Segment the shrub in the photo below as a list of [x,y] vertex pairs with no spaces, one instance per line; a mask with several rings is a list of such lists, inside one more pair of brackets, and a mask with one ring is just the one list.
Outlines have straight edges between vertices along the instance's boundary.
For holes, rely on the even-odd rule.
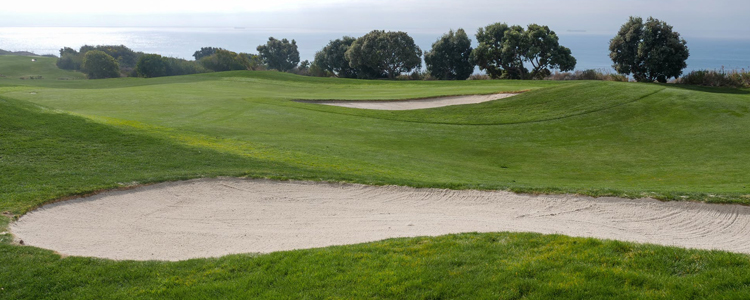
[[699,70],[693,71],[680,78],[676,83],[691,85],[707,86],[716,87],[733,87],[737,88],[746,87],[750,87],[750,72],[743,70],[736,70],[726,71],[722,68],[721,70]]
[[120,77],[120,70],[119,65],[113,57],[102,51],[96,50],[90,50],[84,56],[82,62],[82,71],[87,74],[89,79],[94,79],[113,78]]
[[218,49],[215,53],[209,56],[201,58],[199,62],[204,68],[214,71],[249,70],[251,63],[247,55],[243,55],[230,51],[222,49]]
[[489,80],[492,78],[488,75],[484,74],[471,74],[473,75],[469,76],[468,80]]
[[66,70],[80,70],[82,62],[82,56],[78,55],[78,53],[65,53],[57,60],[56,64],[58,68]]
[[167,66],[166,61],[161,55],[155,54],[147,54],[140,57],[138,61],[135,69],[138,75],[139,76],[148,78],[152,77],[156,77],[167,76]]
[[606,70],[587,69],[587,70],[571,72],[555,72],[544,78],[546,80],[593,80],[612,81],[616,81],[627,82],[630,80],[627,76],[619,74],[614,74]]
[[167,57],[163,57],[157,54],[147,54],[140,57],[136,69],[137,75],[143,77],[152,77],[171,76],[186,75],[206,72],[207,70],[194,61],[189,61],[182,59]]

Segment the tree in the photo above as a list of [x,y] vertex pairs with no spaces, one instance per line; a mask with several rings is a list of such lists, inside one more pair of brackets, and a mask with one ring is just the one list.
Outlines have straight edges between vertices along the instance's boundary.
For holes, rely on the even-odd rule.
[[197,61],[204,57],[206,57],[214,54],[218,50],[223,50],[222,48],[208,47],[202,47],[201,49],[195,52],[194,52],[193,56],[195,59]]
[[471,41],[463,29],[459,29],[455,32],[451,30],[432,45],[432,50],[429,52],[425,52],[424,57],[427,69],[430,75],[438,79],[447,80],[465,80],[474,72],[474,64],[470,61],[472,49]]
[[640,82],[652,82],[656,81],[664,83],[671,77],[678,77],[682,74],[682,70],[687,66],[686,61],[689,56],[689,50],[686,46],[687,42],[680,38],[680,34],[673,31],[672,26],[651,17],[644,24],[641,17],[632,17],[623,25],[618,33],[610,42],[610,57],[613,62],[613,66],[618,73],[629,75],[632,74],[635,79]]
[[408,72],[421,67],[422,50],[415,44],[413,39],[406,32],[388,32],[375,30],[359,38],[350,46],[345,55],[351,67],[357,69],[358,77],[363,78],[378,78],[384,75],[392,79],[404,72]]
[[[476,36],[479,43],[478,47],[472,52],[472,59],[482,70],[486,70],[490,77],[495,78],[518,79],[540,79],[550,74],[550,69],[558,69],[562,71],[569,71],[575,68],[576,61],[569,48],[559,45],[559,39],[554,31],[550,31],[549,27],[530,23],[527,30],[520,26],[509,26],[504,23],[495,23],[484,28],[480,28]],[[531,72],[526,68],[525,64],[533,66]]]
[[87,74],[88,78],[92,79],[113,78],[120,77],[119,66],[117,62],[113,57],[102,51],[96,50],[90,50],[84,56],[82,62],[82,70]]
[[269,37],[269,41],[264,45],[260,45],[256,48],[262,60],[267,65],[269,69],[275,69],[284,72],[292,70],[300,61],[298,48],[295,39],[290,42],[286,39],[278,40],[272,37]]
[[506,34],[516,33],[523,30],[520,26],[515,26],[511,27],[504,23],[495,23],[479,29],[476,35],[477,40],[479,44],[472,52],[471,57],[473,62],[482,70],[486,71],[489,76],[494,79],[503,78],[520,79],[527,71],[523,65],[520,52],[516,48],[504,47],[507,43]]
[[56,64],[58,68],[68,70],[80,70],[82,62],[82,57],[77,51],[73,49],[68,47],[63,47],[65,48],[60,49],[60,57],[57,61]]
[[571,49],[559,45],[559,39],[554,31],[551,31],[548,26],[542,26],[535,24],[530,24],[524,36],[525,38],[523,47],[525,60],[531,64],[533,68],[530,75],[534,79],[543,79],[551,74],[550,69],[557,69],[564,72],[573,70],[576,64],[576,60],[571,54]]
[[342,78],[357,78],[357,73],[355,68],[351,67],[349,62],[346,58],[345,53],[356,40],[354,37],[344,36],[343,38],[330,41],[329,44],[320,51],[316,53],[312,69],[316,67]]
[[209,56],[201,58],[199,62],[201,65],[207,69],[215,71],[246,70],[250,67],[251,63],[246,55],[239,54],[234,52],[222,49],[218,49],[215,53]]
[[136,67],[136,71],[139,76],[148,78],[153,77],[158,77],[165,76],[169,75],[167,71],[167,60],[160,55],[156,54],[145,54],[140,57],[137,63]]

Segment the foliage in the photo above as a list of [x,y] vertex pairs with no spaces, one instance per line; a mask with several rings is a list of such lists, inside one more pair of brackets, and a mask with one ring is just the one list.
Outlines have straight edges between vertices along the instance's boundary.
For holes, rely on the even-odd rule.
[[140,57],[137,63],[136,70],[139,76],[148,78],[153,77],[158,77],[167,76],[167,65],[165,59],[161,55],[155,54],[145,54]]
[[239,54],[228,50],[218,49],[215,53],[209,56],[201,58],[199,62],[203,67],[209,70],[216,71],[248,70],[252,65],[248,55]]
[[76,54],[66,53],[61,55],[61,57],[56,61],[56,66],[64,70],[80,70],[82,62],[82,56]]
[[360,78],[379,78],[385,76],[392,79],[396,78],[399,74],[411,71],[421,67],[421,61],[422,51],[415,43],[413,39],[405,32],[390,32],[375,30],[359,38],[350,46],[345,55],[351,67],[357,69],[357,76]]
[[300,61],[299,53],[297,45],[294,39],[290,42],[286,39],[278,40],[270,36],[268,42],[264,45],[258,45],[257,50],[260,57],[269,69],[273,69],[285,72],[292,70]]
[[308,61],[310,60],[305,60],[301,62],[300,62],[299,66],[296,67],[289,72],[291,73],[304,76],[310,76],[311,74],[311,66],[312,64]]
[[216,53],[217,50],[225,50],[221,48],[209,47],[202,47],[202,48],[194,53],[193,56],[196,62],[197,61],[201,59],[201,58],[210,56]]
[[550,30],[549,26],[542,26],[535,24],[530,24],[524,34],[520,48],[524,50],[525,61],[529,62],[532,66],[530,78],[537,79],[541,79],[550,74],[550,69],[556,69],[562,71],[569,71],[574,69],[576,64],[576,60],[571,54],[571,49],[559,45],[559,39],[555,32]]
[[144,53],[140,52],[136,52],[127,47],[123,45],[100,45],[96,46],[84,45],[79,49],[79,54],[83,55],[87,52],[93,50],[102,51],[116,59],[119,65],[123,68],[135,68],[137,63],[138,57]]
[[135,70],[139,76],[148,78],[155,77],[185,75],[207,72],[205,68],[204,68],[195,61],[189,61],[182,59],[167,57],[163,57],[157,54],[145,54],[140,57]]
[[612,81],[627,82],[630,80],[626,76],[619,74],[614,74],[606,70],[585,69],[587,70],[580,70],[573,72],[556,72],[544,78],[546,80],[595,80]]
[[345,55],[345,54],[350,47],[356,40],[356,38],[345,36],[341,39],[332,40],[320,51],[316,53],[313,65],[314,67],[319,69],[318,74],[324,74],[329,73],[342,78],[356,78],[357,74],[356,69],[351,66]]
[[91,50],[86,52],[86,53],[83,57],[81,69],[85,73],[89,79],[94,79],[113,78],[120,77],[120,68],[117,62],[113,57],[102,51],[96,50]]
[[463,29],[459,28],[455,33],[451,30],[432,45],[432,50],[424,53],[424,58],[427,70],[433,78],[444,80],[465,80],[474,72],[474,65],[471,61],[471,53],[473,49],[471,46],[471,41]]
[[687,42],[680,38],[680,34],[673,31],[672,26],[651,17],[644,24],[641,18],[631,16],[627,22],[623,24],[617,35],[611,40],[609,48],[613,66],[617,72],[628,75],[632,74],[635,80],[641,82],[652,82],[657,81],[665,84],[669,78],[681,76],[683,69],[687,66],[686,61],[689,56],[689,50],[686,46]]
[[140,52],[136,52],[123,45],[102,45],[96,46],[84,45],[77,51],[69,47],[60,48],[60,57],[57,62],[57,66],[62,69],[69,70],[82,70],[83,58],[87,52],[95,50],[103,52],[113,57],[118,63],[121,74],[129,74],[136,66],[138,59],[144,53]]
[[[560,45],[558,36],[546,26],[542,26],[535,24],[530,24],[527,30],[518,25],[510,26],[504,23],[495,23],[479,29],[476,35],[479,44],[477,48],[472,51],[472,61],[476,63],[481,70],[486,70],[489,76],[493,78],[516,79],[541,79],[551,74],[550,69],[558,69],[562,71],[569,71],[574,69],[576,62],[569,49]],[[525,61],[532,66],[531,72],[525,67]]]
[[685,75],[678,80],[678,83],[690,85],[695,85],[717,87],[733,87],[735,88],[750,87],[750,72],[744,70],[733,70],[727,71],[723,70],[699,70],[693,71]]

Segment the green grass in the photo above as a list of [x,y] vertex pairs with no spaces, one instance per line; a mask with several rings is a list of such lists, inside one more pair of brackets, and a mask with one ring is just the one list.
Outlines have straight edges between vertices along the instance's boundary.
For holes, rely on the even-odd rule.
[[[601,82],[490,81],[449,82],[408,82],[366,81],[303,77],[275,72],[229,72],[149,80],[143,79],[79,81],[70,87],[20,86],[0,88],[2,95],[82,116],[107,125],[133,128],[180,143],[282,164],[310,171],[306,173],[284,172],[288,175],[366,183],[459,188],[500,189],[527,192],[568,192],[600,196],[605,195],[745,203],[749,202],[750,139],[746,138],[745,130],[750,124],[750,96],[745,89],[735,93],[723,93],[719,90],[697,90],[665,85]],[[489,103],[412,111],[370,111],[294,102],[293,99],[393,99],[520,90],[532,90],[525,94]],[[335,177],[322,176],[333,171]]]
[[[58,69],[55,64],[56,58],[46,57],[16,56],[7,55],[0,57],[0,84],[5,84],[11,82],[21,81],[20,77],[26,77],[26,81],[42,81],[46,82],[85,79],[84,73],[66,71]],[[42,76],[42,79],[28,80],[29,76]],[[37,61],[32,62],[32,58]]]
[[[750,199],[750,141],[746,134],[750,124],[750,91],[607,82],[482,81],[455,82],[399,82],[309,78],[274,72],[232,72],[152,79],[79,80],[71,81],[47,79],[62,71],[53,69],[40,80],[0,79],[0,209],[18,215],[58,198],[137,184],[201,177],[232,176],[339,181],[433,187],[497,189],[537,192],[574,192],[593,195],[654,196],[662,198],[748,203]],[[61,258],[50,251],[10,245],[10,235],[0,235],[0,299],[76,298],[397,298],[420,299],[491,298],[513,299],[586,298],[727,298],[744,299],[750,297],[750,258],[746,255],[534,234],[491,233],[390,240],[367,244],[256,255],[242,255],[177,262],[123,262],[75,257]],[[370,111],[294,102],[293,99],[394,99],[521,90],[532,91],[512,98],[481,104],[402,112]],[[19,60],[13,56],[0,58],[0,74]],[[0,231],[5,231],[9,218],[0,217]]]

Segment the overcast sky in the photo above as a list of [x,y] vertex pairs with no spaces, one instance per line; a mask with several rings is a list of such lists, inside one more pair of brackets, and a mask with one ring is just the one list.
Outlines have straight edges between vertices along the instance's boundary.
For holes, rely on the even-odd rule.
[[11,1],[3,4],[0,13],[0,26],[145,26],[238,27],[283,30],[293,32],[315,31],[338,32],[365,32],[375,29],[398,30],[416,33],[444,33],[450,29],[463,28],[470,32],[495,22],[524,25],[535,23],[549,26],[559,33],[584,30],[590,33],[615,33],[630,15],[646,17],[653,16],[668,23],[685,36],[750,38],[750,0],[570,0],[463,0],[318,0],[314,1],[286,0],[255,1],[247,0],[223,0],[219,1],[193,0],[168,1],[146,0],[113,1],[91,0],[38,0],[33,2]]

